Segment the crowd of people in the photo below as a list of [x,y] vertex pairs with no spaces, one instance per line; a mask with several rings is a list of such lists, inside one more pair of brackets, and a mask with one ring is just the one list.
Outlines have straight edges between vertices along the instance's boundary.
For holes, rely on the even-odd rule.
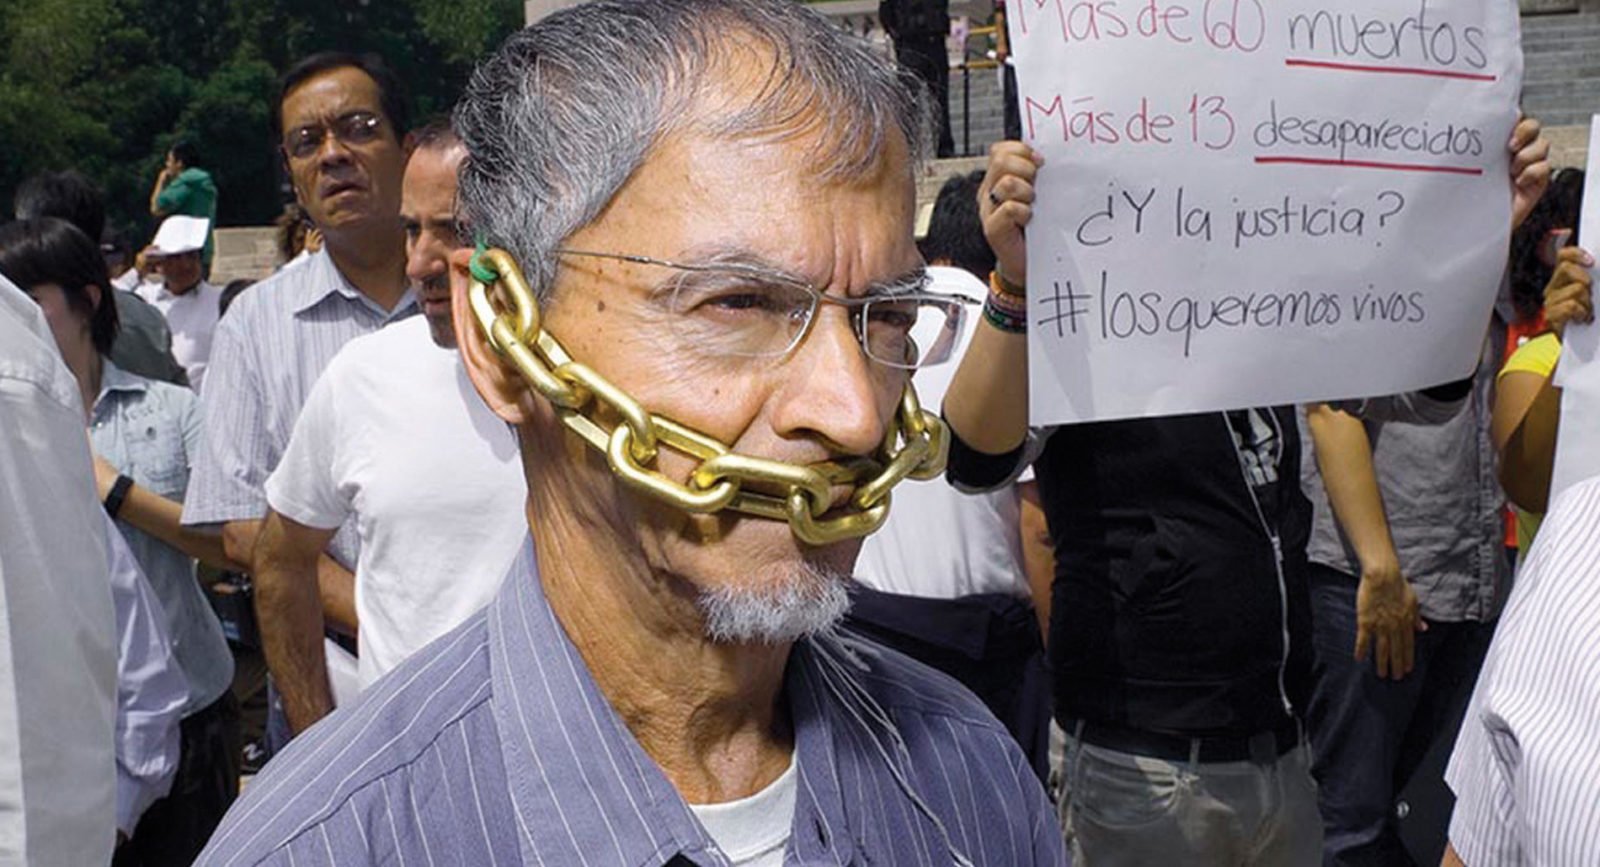
[[[212,285],[218,189],[193,143],[175,144],[149,194],[158,229],[135,256],[106,246],[102,195],[71,169],[29,178],[0,232],[0,770],[0,863],[82,865],[445,863],[777,865],[782,863],[1184,865],[1592,864],[1600,860],[1600,479],[1549,496],[1562,397],[1553,380],[1565,327],[1592,320],[1591,255],[1575,245],[1584,175],[1552,171],[1539,123],[1522,119],[1509,144],[1512,249],[1475,375],[1406,394],[1044,428],[1029,427],[1027,232],[1042,158],[1020,140],[993,145],[985,169],[952,177],[919,216],[913,181],[948,138],[914,73],[791,0],[593,0],[542,18],[483,59],[448,117],[413,122],[403,84],[375,54],[317,52],[283,73],[270,116],[295,200],[280,223],[283,264],[266,280]],[[240,709],[239,626],[219,620],[210,587],[248,588],[270,681],[259,721]],[[889,24],[898,36],[939,29],[905,13]],[[1404,818],[1422,800],[1442,806],[1432,828]]]

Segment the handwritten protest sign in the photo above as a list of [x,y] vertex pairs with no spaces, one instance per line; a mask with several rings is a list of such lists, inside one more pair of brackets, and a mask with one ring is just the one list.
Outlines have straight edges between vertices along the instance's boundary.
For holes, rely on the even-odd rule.
[[[1600,361],[1600,326],[1574,322],[1564,328],[1562,352],[1554,380],[1554,384],[1562,388],[1561,414],[1550,494],[1551,502],[1565,488],[1600,472]],[[1593,253],[1600,250],[1600,196],[1587,181],[1581,210],[1579,246]],[[1600,167],[1600,114],[1592,119],[1585,178],[1600,177],[1594,174]]]
[[1394,393],[1465,377],[1474,369],[1506,257],[1510,198],[1507,151],[1522,71],[1516,5],[1502,0],[1279,0],[1015,0],[1007,6],[1025,140],[1046,156],[1028,239],[1031,409],[1038,424],[1166,414]]

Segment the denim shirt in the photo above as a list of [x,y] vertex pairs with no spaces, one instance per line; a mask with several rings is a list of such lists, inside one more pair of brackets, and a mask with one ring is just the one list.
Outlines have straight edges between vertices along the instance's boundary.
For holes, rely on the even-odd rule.
[[[197,396],[187,388],[140,377],[120,369],[108,360],[104,361],[101,390],[94,404],[89,435],[95,452],[144,489],[179,503],[183,501],[201,428]],[[118,527],[162,605],[173,652],[187,680],[189,696],[182,715],[187,716],[216,701],[231,684],[234,663],[219,622],[197,580],[195,561],[183,552],[119,519]]]
[[[1505,553],[1504,495],[1498,483],[1490,425],[1494,382],[1506,330],[1496,322],[1481,356],[1472,392],[1460,411],[1439,425],[1367,421],[1375,471],[1402,573],[1415,589],[1423,618],[1437,622],[1493,621],[1509,588],[1510,566]],[[1348,537],[1335,520],[1307,433],[1303,459],[1303,486],[1315,509],[1309,559],[1356,577],[1362,568]]]

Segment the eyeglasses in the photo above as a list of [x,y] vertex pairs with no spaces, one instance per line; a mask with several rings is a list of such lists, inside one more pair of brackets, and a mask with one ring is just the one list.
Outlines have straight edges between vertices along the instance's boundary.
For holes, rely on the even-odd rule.
[[671,327],[684,345],[704,354],[728,357],[779,357],[787,354],[802,342],[823,303],[848,307],[855,336],[869,359],[892,368],[914,370],[947,362],[960,342],[968,308],[981,302],[963,295],[926,292],[927,276],[922,273],[912,282],[858,298],[842,298],[824,293],[800,278],[767,267],[736,261],[687,264],[635,255],[558,248],[556,255],[608,259],[672,269],[678,274],[656,294],[670,314]]
[[282,144],[284,152],[292,158],[299,159],[309,158],[321,148],[326,137],[331,134],[335,139],[347,145],[359,145],[372,142],[379,137],[383,124],[383,117],[367,111],[355,111],[339,117],[326,126],[319,124],[301,126],[288,132]]

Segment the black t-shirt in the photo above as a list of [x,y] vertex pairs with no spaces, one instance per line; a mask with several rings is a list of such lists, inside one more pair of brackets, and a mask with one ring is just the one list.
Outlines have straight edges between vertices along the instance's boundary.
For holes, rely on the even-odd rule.
[[[1310,505],[1299,489],[1300,443],[1291,406],[1242,411],[1072,425],[1053,429],[1034,466],[1056,553],[1057,571],[1052,591],[1050,646],[1057,716],[1188,736],[1256,734],[1288,720],[1285,701],[1302,708],[1310,676],[1310,623],[1305,551],[1310,525]],[[978,488],[1005,480],[1022,455],[992,457],[973,452],[953,436],[949,473],[952,480]]]
[[1284,433],[1276,417],[1268,410],[1252,408],[1224,413],[1233,432],[1233,441],[1241,463],[1242,475],[1247,479],[1265,518],[1271,521],[1282,508],[1279,500],[1281,469],[1297,474],[1299,467],[1283,468]]

